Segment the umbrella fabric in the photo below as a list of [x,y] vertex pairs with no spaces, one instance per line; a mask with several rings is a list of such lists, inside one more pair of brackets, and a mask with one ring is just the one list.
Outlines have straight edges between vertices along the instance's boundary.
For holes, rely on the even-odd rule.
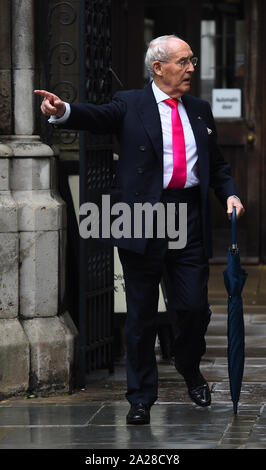
[[224,272],[224,281],[228,294],[228,320],[227,324],[228,348],[228,369],[229,375],[231,396],[233,403],[234,414],[237,414],[237,407],[240,395],[244,367],[245,351],[245,337],[243,313],[243,304],[241,295],[247,276],[247,274],[245,270],[241,268],[240,258],[236,243],[236,232],[235,225],[236,225],[235,210],[232,219],[232,246],[228,254],[228,261],[226,270]]

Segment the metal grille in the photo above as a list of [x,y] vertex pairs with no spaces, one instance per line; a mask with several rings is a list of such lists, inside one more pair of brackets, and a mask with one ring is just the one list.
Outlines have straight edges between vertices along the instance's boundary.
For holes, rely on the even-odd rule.
[[[59,171],[60,190],[63,198],[67,201],[68,219],[68,268],[69,290],[78,290],[76,297],[79,305],[76,321],[79,331],[79,356],[77,376],[78,385],[84,386],[86,382],[86,374],[98,368],[107,368],[113,371],[113,309],[114,297],[113,278],[113,249],[108,247],[93,239],[84,240],[78,236],[77,227],[68,181],[69,175],[78,171],[80,176],[80,204],[89,201],[100,205],[102,193],[108,192],[113,175],[113,162],[112,137],[104,135],[92,135],[86,132],[77,132],[55,129],[49,125],[41,132],[50,145],[57,144],[60,150]],[[40,38],[43,42],[42,50],[45,66],[43,77],[45,87],[70,103],[77,101],[90,102],[98,104],[109,101],[111,97],[112,79],[109,69],[111,65],[111,31],[110,27],[111,9],[111,1],[105,0],[53,1],[44,2],[38,0],[39,15],[46,19],[46,25],[40,24]],[[78,239],[78,251],[76,246]]]
[[[113,368],[113,305],[114,301],[113,276],[113,250],[92,239],[88,241],[81,240],[80,272],[84,280],[80,285],[80,296],[81,300],[80,313],[80,320],[86,325],[80,359],[81,368],[80,373],[80,382],[84,381],[84,376],[86,372],[103,367],[108,367],[111,372]],[[110,28],[111,2],[104,0],[80,1],[80,100],[98,104],[110,101],[112,88],[112,79],[109,70],[111,63],[111,33]],[[80,136],[80,203],[89,201],[96,203],[100,208],[102,194],[107,192],[111,184],[113,172],[113,163],[112,136],[97,136],[82,132]]]

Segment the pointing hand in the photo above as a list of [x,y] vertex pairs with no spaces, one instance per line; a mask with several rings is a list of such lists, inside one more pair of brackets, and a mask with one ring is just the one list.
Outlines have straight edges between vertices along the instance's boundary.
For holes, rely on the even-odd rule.
[[44,115],[47,116],[55,115],[59,118],[63,116],[65,112],[66,108],[65,104],[64,103],[59,97],[52,93],[45,90],[34,90],[34,93],[40,95],[44,97],[43,101],[41,105],[41,110]]

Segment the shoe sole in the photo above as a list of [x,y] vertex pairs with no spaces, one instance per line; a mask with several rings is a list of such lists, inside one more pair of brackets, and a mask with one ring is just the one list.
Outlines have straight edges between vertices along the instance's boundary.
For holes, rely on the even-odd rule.
[[128,419],[126,421],[127,424],[132,425],[130,424],[135,425],[141,425],[150,424],[150,420],[140,420],[142,419],[136,420],[138,419],[134,420]]

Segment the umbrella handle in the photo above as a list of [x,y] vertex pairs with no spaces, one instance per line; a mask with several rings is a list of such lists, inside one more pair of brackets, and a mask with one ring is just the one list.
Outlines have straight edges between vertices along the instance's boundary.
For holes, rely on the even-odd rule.
[[231,222],[232,238],[232,249],[237,249],[237,231],[236,214],[236,208],[234,205],[233,210]]

